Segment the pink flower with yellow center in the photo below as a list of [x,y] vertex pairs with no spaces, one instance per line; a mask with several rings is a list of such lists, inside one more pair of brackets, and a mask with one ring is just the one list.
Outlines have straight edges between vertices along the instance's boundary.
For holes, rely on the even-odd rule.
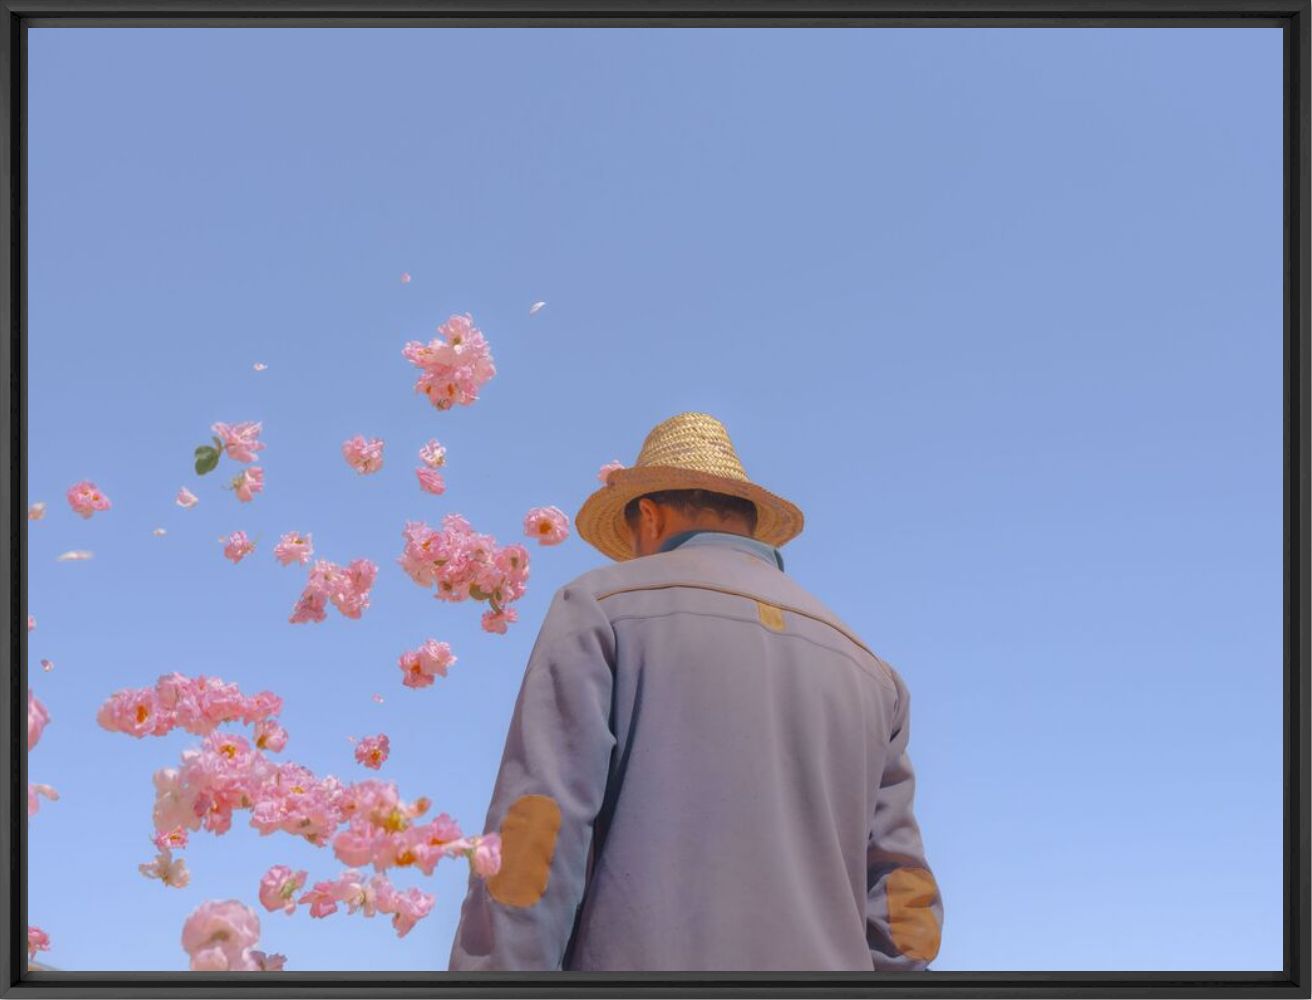
[[383,466],[383,453],[384,443],[382,439],[366,440],[363,435],[357,435],[342,444],[342,453],[348,464],[360,474],[369,474],[377,471]]
[[66,495],[69,503],[74,512],[85,518],[90,518],[95,511],[106,510],[112,506],[109,500],[91,481],[80,481],[69,488]]
[[387,760],[390,750],[390,740],[384,733],[371,737],[366,737],[360,740],[355,749],[355,759],[364,766],[376,770]]
[[569,536],[568,518],[560,509],[554,506],[532,508],[526,515],[524,521],[524,533],[527,537],[536,538],[541,545],[557,545]]

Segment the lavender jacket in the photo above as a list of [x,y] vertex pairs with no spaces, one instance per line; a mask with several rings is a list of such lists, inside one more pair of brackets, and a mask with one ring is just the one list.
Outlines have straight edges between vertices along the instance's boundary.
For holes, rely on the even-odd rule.
[[896,670],[866,647],[839,619],[783,572],[775,550],[752,539],[721,532],[699,532],[669,551],[593,569],[557,590],[530,655],[483,830],[501,830],[502,870],[487,881],[472,875],[450,957],[450,970],[733,970],[925,970],[939,949],[944,906],[913,814],[914,772],[908,755],[910,691]]

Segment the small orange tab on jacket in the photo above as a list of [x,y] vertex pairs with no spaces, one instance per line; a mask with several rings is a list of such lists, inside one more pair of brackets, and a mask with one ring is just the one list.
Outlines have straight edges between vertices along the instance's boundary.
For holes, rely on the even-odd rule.
[[508,906],[527,907],[536,903],[545,893],[561,821],[560,807],[551,797],[543,795],[524,795],[515,800],[509,808],[500,826],[501,846],[501,866],[497,874],[486,879],[487,889],[494,899]]
[[784,619],[782,610],[772,605],[757,600],[758,616],[762,624],[775,631],[782,631],[784,627]]

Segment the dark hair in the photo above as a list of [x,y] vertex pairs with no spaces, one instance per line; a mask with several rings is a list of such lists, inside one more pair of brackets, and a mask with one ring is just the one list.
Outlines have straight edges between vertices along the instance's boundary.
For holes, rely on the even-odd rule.
[[699,488],[665,490],[648,493],[630,500],[624,510],[625,519],[631,528],[635,527],[639,516],[639,501],[645,497],[656,503],[672,507],[691,517],[698,511],[712,511],[723,520],[736,517],[746,521],[750,532],[755,533],[759,513],[751,500]]

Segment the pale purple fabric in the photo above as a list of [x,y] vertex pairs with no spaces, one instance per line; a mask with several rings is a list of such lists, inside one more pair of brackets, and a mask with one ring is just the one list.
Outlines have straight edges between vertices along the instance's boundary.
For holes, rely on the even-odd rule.
[[[910,693],[896,669],[848,637],[831,611],[758,553],[704,542],[591,570],[557,590],[529,659],[484,828],[497,829],[510,804],[525,794],[549,795],[560,805],[562,820],[545,894],[530,907],[507,906],[491,898],[482,880],[472,876],[449,962],[452,970],[853,970],[920,971],[933,959],[903,955],[892,941],[884,886],[895,867],[929,868],[913,809],[915,777],[908,754]],[[784,608],[782,632],[763,624],[756,601]],[[942,900],[938,891],[926,905],[942,927]]]

